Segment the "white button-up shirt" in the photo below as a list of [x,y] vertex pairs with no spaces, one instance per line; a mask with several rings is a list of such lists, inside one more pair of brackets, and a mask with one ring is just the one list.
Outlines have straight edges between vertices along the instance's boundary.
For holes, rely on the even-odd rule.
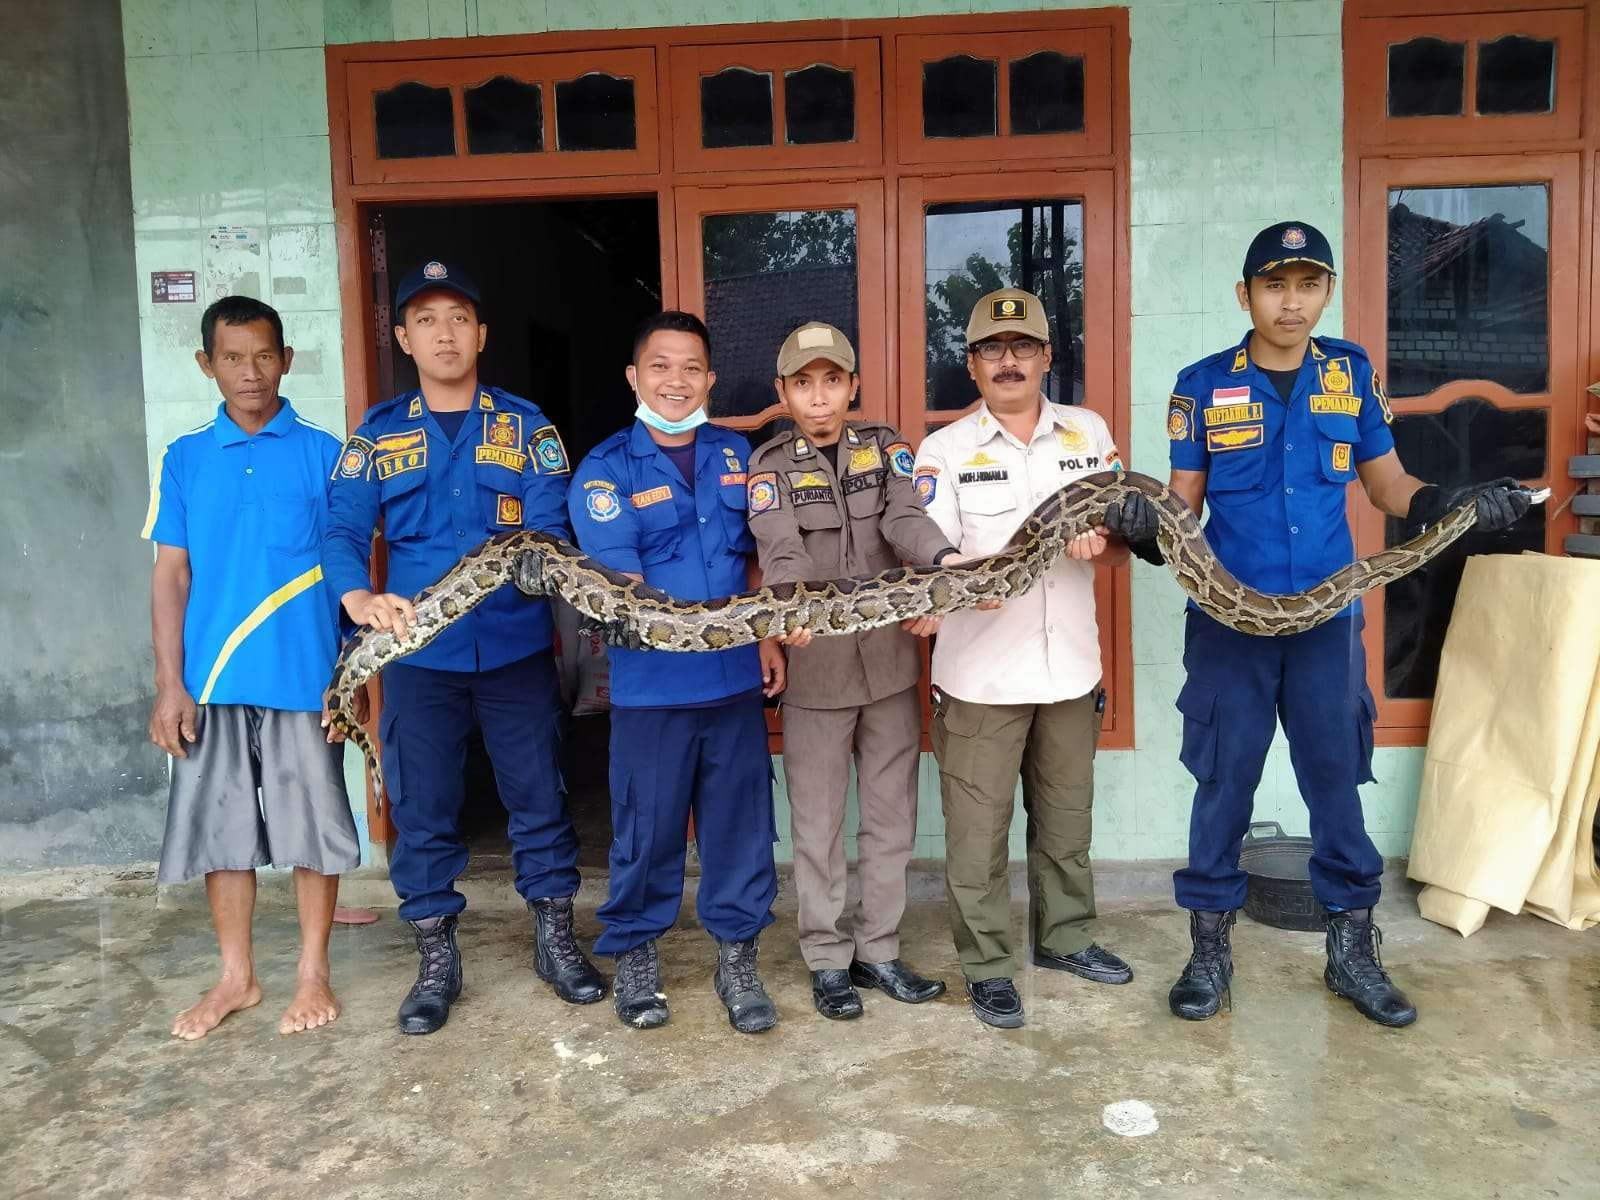
[[[1048,497],[1072,480],[1120,465],[1109,429],[1100,416],[1085,408],[1052,404],[1042,398],[1040,417],[1027,444],[1015,438],[981,403],[976,411],[928,435],[915,458],[915,483],[927,510],[962,556],[985,556],[1002,550],[1021,523]],[[990,611],[965,610],[947,615],[938,634],[932,661],[932,682],[949,694],[971,702],[997,704],[1046,704],[1084,696],[1102,678],[1091,563],[1062,556],[1030,592]]]

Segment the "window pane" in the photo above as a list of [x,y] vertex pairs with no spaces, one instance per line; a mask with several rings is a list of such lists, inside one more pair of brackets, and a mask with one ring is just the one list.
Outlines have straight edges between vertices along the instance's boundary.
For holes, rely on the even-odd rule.
[[538,84],[524,83],[506,76],[499,76],[479,86],[465,89],[465,109],[469,154],[539,152],[543,147],[543,121],[541,89]]
[[1053,360],[1043,388],[1051,402],[1082,404],[1083,204],[1073,199],[930,205],[925,216],[927,409],[936,410],[963,409],[977,399],[977,391],[966,369],[965,329],[975,302],[984,294],[1003,287],[1019,287],[1041,296],[1052,336]]
[[1084,127],[1084,63],[1081,57],[1070,57],[1051,51],[1042,51],[1029,57],[1012,61],[1009,65],[1009,99],[1010,133],[1015,134],[1044,134],[1082,131]]
[[1508,36],[1493,42],[1480,43],[1478,48],[1477,109],[1480,114],[1542,113],[1551,111],[1554,101],[1556,46],[1554,42],[1518,36]]
[[706,320],[712,336],[712,362],[718,378],[709,403],[713,417],[750,415],[775,403],[773,387],[778,349],[791,330],[811,319],[825,321],[841,329],[858,349],[856,212],[851,209],[709,215],[703,219]]
[[771,146],[773,138],[772,75],[730,66],[717,74],[701,78],[701,115],[702,145],[707,148],[751,146]]
[[997,133],[997,63],[991,60],[980,60],[970,56],[955,56],[941,61],[923,64],[922,91],[924,136],[930,138],[993,136]]
[[1388,114],[1392,117],[1459,115],[1463,112],[1465,45],[1431,38],[1420,38],[1409,42],[1390,46],[1388,50]]
[[[1480,398],[1463,398],[1437,414],[1398,414],[1392,427],[1400,460],[1412,475],[1451,488],[1505,476],[1525,480],[1543,477],[1547,469],[1547,409],[1501,410]],[[1386,588],[1384,596],[1384,685],[1387,696],[1398,698],[1430,698],[1434,691],[1442,645],[1467,555],[1478,553],[1514,553],[1544,550],[1546,505],[1535,506],[1509,530],[1491,534],[1471,532],[1430,564]],[[1418,534],[1419,528],[1390,517],[1385,521],[1385,544],[1392,547]]]
[[380,158],[409,158],[450,156],[455,154],[452,104],[449,89],[433,88],[417,82],[408,82],[374,95],[374,108],[377,154]]
[[556,84],[558,149],[582,151],[629,150],[636,147],[633,80],[592,72],[577,79]]
[[855,94],[853,73],[824,64],[816,64],[784,75],[786,141],[793,145],[850,142],[855,139]]
[[1549,228],[1548,195],[1545,184],[1399,189],[1389,194],[1388,383],[1392,396],[1420,396],[1453,379],[1489,379],[1519,393],[1540,393],[1548,387],[1547,293]]

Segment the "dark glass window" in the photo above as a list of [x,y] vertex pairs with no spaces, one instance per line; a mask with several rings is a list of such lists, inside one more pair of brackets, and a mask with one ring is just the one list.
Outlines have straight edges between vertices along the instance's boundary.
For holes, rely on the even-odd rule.
[[712,337],[713,363],[718,377],[709,402],[713,417],[753,415],[775,404],[773,382],[777,350],[791,330],[811,319],[825,321],[842,330],[858,348],[857,229],[854,209],[833,209],[708,215],[702,221],[706,319]]
[[456,154],[451,95],[447,88],[435,88],[416,82],[408,82],[374,95],[374,108],[377,156],[391,159],[448,156]]
[[1540,393],[1548,387],[1548,320],[1549,224],[1547,187],[1540,184],[1395,189],[1389,194],[1388,265],[1388,385],[1391,395],[1417,397],[1455,379],[1487,379],[1520,393]]
[[1051,51],[1042,51],[1009,64],[1009,100],[1010,132],[1014,134],[1040,134],[1078,132],[1084,129],[1084,63],[1081,57],[1064,55]]
[[1493,42],[1479,43],[1476,94],[1477,111],[1482,114],[1506,114],[1543,113],[1551,111],[1554,101],[1556,45],[1551,41],[1512,35]]
[[568,151],[633,150],[636,146],[633,79],[615,77],[599,72],[591,72],[576,79],[556,83],[556,114],[559,150]]
[[855,94],[853,73],[823,63],[785,73],[785,126],[787,143],[794,145],[849,142],[855,140]]
[[543,120],[541,87],[537,84],[525,83],[506,76],[499,76],[479,86],[467,88],[464,97],[469,154],[483,154],[537,152],[543,150]]
[[1083,403],[1083,209],[1080,201],[1060,199],[931,205],[925,215],[926,307],[926,403],[929,410],[961,410],[977,399],[977,391],[967,371],[965,331],[974,303],[986,293],[1004,287],[1020,287],[1042,297],[1051,335],[1053,361],[1043,385],[1050,401],[1067,404]]
[[702,145],[707,148],[771,146],[774,136],[772,74],[737,67],[728,67],[714,75],[700,78]]
[[1439,116],[1462,115],[1463,109],[1465,66],[1465,45],[1432,38],[1420,38],[1388,47],[1388,116],[1395,117]]
[[[1524,480],[1542,477],[1547,469],[1547,409],[1502,410],[1480,398],[1459,399],[1440,413],[1398,414],[1392,426],[1399,457],[1409,474],[1449,488],[1507,477]],[[1434,693],[1440,654],[1466,558],[1476,553],[1519,553],[1525,550],[1544,551],[1546,506],[1535,506],[1510,529],[1497,533],[1470,532],[1425,567],[1388,586],[1384,594],[1384,688],[1392,698],[1430,698]],[[1396,546],[1421,532],[1409,522],[1389,517],[1385,523],[1385,546]]]
[[997,133],[997,63],[962,55],[923,64],[922,96],[924,136],[930,138],[952,138],[992,136]]

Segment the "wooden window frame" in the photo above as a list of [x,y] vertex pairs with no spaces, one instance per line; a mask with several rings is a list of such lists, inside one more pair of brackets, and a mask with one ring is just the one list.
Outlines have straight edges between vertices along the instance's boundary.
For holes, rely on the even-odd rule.
[[[1567,455],[1580,452],[1583,442],[1580,364],[1589,362],[1591,378],[1600,378],[1600,332],[1594,327],[1600,304],[1600,230],[1594,229],[1600,152],[1600,86],[1585,86],[1584,71],[1600,63],[1600,3],[1590,0],[1529,3],[1525,0],[1474,0],[1461,11],[1448,11],[1436,0],[1347,0],[1342,18],[1346,62],[1350,64],[1345,96],[1345,245],[1352,275],[1344,295],[1346,333],[1367,348],[1381,374],[1387,374],[1387,201],[1390,186],[1462,186],[1543,182],[1551,188],[1549,319],[1550,378],[1547,392],[1527,397],[1486,381],[1456,381],[1425,396],[1392,400],[1396,413],[1437,411],[1465,394],[1480,395],[1503,408],[1550,408],[1547,482],[1555,488],[1546,528],[1546,552],[1561,553],[1566,535],[1577,531],[1577,519],[1560,504],[1572,485],[1566,477]],[[1532,117],[1388,118],[1387,113],[1387,44],[1426,34],[1469,44],[1464,108],[1474,104],[1476,44],[1518,32],[1565,38],[1558,42],[1555,110]],[[1418,747],[1426,742],[1432,701],[1386,698],[1383,686],[1383,593],[1375,590],[1365,598],[1368,680],[1377,702],[1376,744]],[[1384,517],[1354,488],[1348,506],[1359,555],[1383,548]],[[1575,336],[1563,340],[1559,322],[1575,323]]]
[[[922,395],[909,395],[902,377],[901,309],[922,311],[925,293],[920,273],[907,277],[900,262],[903,189],[957,177],[981,191],[1001,159],[1024,170],[1058,171],[1069,156],[1071,171],[1109,171],[1112,280],[1111,427],[1124,440],[1129,420],[1130,336],[1128,11],[1120,8],[624,30],[584,30],[419,42],[342,44],[325,47],[334,214],[339,261],[347,424],[354,429],[376,397],[377,343],[369,334],[376,309],[366,210],[392,203],[647,197],[657,201],[663,305],[686,304],[692,282],[681,269],[679,198],[695,195],[685,190],[798,182],[812,188],[863,180],[880,185],[883,209],[882,252],[872,269],[884,280],[881,348],[860,347],[864,364],[881,355],[886,416],[919,443],[925,420]],[[383,161],[428,169],[371,176],[372,153],[358,151],[351,112],[370,112],[370,90],[358,94],[351,81],[361,76],[438,85],[451,59],[471,77],[453,81],[456,88],[504,74],[521,77],[498,60],[577,54],[585,64],[602,65],[605,55],[628,51],[652,55],[654,85],[636,82],[637,164],[605,166],[599,156],[613,152],[544,151],[517,155],[466,155],[463,106],[456,98],[458,155],[448,158]],[[880,154],[870,162],[803,167],[752,162],[734,169],[679,159],[674,54],[692,48],[851,42],[875,40],[879,46]],[[953,37],[966,47],[984,47],[993,39],[1013,39],[1002,59],[1053,48],[1085,56],[1085,134],[970,139],[959,157],[921,158],[900,143],[904,117],[898,43],[912,37]],[[1111,606],[1100,611],[1102,627],[1111,629],[1110,705],[1100,748],[1125,751],[1135,744],[1128,568],[1114,572]],[[462,170],[476,160],[517,160],[516,173]],[[554,146],[554,87],[545,96],[547,146]],[[872,119],[858,77],[858,138]],[[373,831],[387,827],[375,801],[368,799]],[[920,122],[920,68],[911,92]],[[576,174],[572,162],[588,163],[591,173]]]
[[[674,113],[674,154],[678,172],[688,173],[767,169],[789,171],[811,168],[866,166],[883,163],[881,44],[878,38],[852,38],[843,40],[795,41],[673,47],[669,77]],[[767,147],[706,148],[702,143],[700,79],[730,67],[742,67],[772,75],[774,144]],[[855,82],[855,139],[849,142],[788,145],[785,141],[785,73],[821,63],[853,73]]]

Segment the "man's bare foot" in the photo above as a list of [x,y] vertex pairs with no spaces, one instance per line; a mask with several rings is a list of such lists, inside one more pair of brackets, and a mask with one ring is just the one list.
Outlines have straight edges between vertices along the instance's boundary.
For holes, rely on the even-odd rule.
[[279,1024],[279,1034],[291,1034],[319,1027],[332,1022],[340,1015],[341,1009],[326,978],[300,978],[296,991]]
[[172,1035],[184,1040],[198,1040],[215,1028],[228,1014],[258,1005],[262,997],[261,989],[253,974],[243,981],[226,974],[194,1006],[178,1015],[172,1029]]

